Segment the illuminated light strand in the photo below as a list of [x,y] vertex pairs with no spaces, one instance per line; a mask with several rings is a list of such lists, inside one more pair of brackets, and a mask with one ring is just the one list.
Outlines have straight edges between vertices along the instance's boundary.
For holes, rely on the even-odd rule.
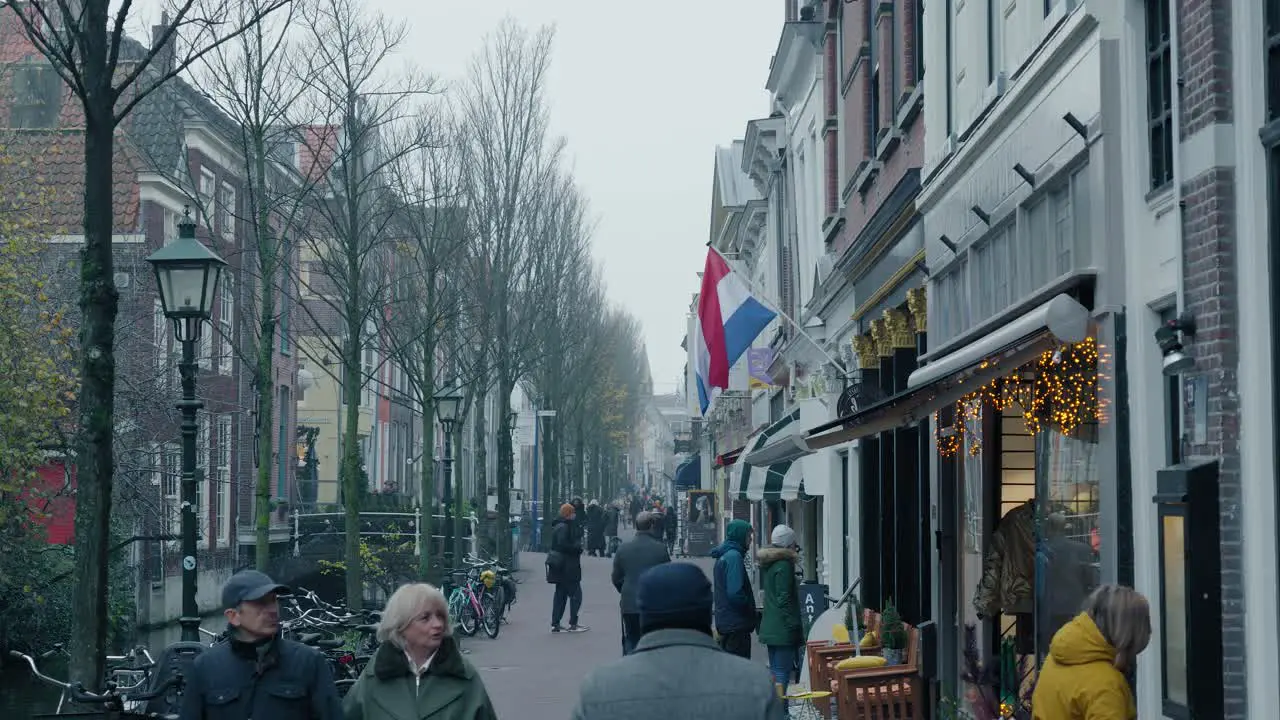
[[[941,457],[952,457],[963,448],[966,435],[972,435],[968,453],[974,457],[980,452],[981,444],[976,439],[980,433],[968,429],[968,421],[980,421],[982,408],[986,405],[1001,413],[1018,403],[1023,410],[1023,420],[1029,434],[1035,435],[1048,426],[1068,435],[1074,433],[1080,426],[1092,422],[1106,422],[1110,402],[1099,397],[1100,381],[1110,378],[1103,373],[1110,368],[1110,353],[1102,354],[1095,338],[1087,338],[1082,342],[1047,350],[1034,361],[1008,376],[995,379],[963,397],[955,404],[951,432],[945,435],[940,413],[935,411],[935,440]],[[1023,370],[1030,370],[1034,376],[1028,381],[1022,378]]]

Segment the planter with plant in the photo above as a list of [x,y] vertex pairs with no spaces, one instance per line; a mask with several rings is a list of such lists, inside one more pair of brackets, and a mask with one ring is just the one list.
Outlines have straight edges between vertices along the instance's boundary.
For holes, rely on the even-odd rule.
[[891,598],[885,605],[881,616],[880,641],[883,648],[883,655],[888,665],[901,665],[904,661],[907,633],[899,613]]

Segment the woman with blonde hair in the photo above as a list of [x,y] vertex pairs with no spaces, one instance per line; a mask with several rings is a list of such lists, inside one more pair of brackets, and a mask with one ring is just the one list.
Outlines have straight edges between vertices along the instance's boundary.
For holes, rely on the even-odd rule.
[[402,586],[390,597],[383,611],[377,634],[380,645],[362,675],[344,698],[345,720],[416,720],[427,717],[437,720],[497,720],[483,682],[475,667],[462,655],[452,635],[447,602],[442,592],[431,584],[415,583]]
[[1135,668],[1137,656],[1148,646],[1152,629],[1147,598],[1131,588],[1117,585],[1102,585],[1085,600],[1084,610],[1055,634],[1032,697],[1033,720],[1132,720],[1137,717],[1136,706],[1128,678]]

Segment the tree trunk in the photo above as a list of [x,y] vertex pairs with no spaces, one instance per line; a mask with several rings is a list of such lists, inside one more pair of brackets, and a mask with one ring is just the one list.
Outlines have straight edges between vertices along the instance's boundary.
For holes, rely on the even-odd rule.
[[[422,349],[422,368],[420,393],[422,397],[422,453],[419,459],[420,467],[420,496],[421,518],[419,530],[419,542],[420,546],[419,571],[420,578],[427,581],[434,579],[438,582],[441,578],[433,578],[431,564],[434,556],[432,538],[435,490],[434,465],[434,450],[435,332],[434,323],[430,323],[425,334]],[[429,299],[432,291],[428,289]]]
[[105,65],[105,11],[104,4],[99,12],[87,12],[85,74],[90,90],[85,98],[84,245],[81,256],[79,305],[82,314],[79,436],[76,459],[75,558],[76,581],[73,588],[71,676],[90,690],[101,687],[104,675],[108,618],[108,574],[114,464],[113,449],[115,368],[114,334],[118,297],[113,278],[112,232],[113,228],[113,131],[111,94],[103,89],[111,82],[98,65]]
[[[488,433],[486,429],[487,419],[487,393],[490,377],[483,373],[477,381],[473,402],[475,415],[474,434],[475,450],[472,471],[472,493],[479,496],[480,507],[472,508],[478,513],[484,512],[487,498],[488,477],[487,468],[488,459],[487,450]],[[458,527],[462,527],[462,490],[458,487],[455,496],[455,516],[458,520]],[[461,545],[458,541],[462,532],[456,532],[455,539],[455,557],[461,558],[464,553],[460,552]],[[460,472],[457,477],[461,479]]]
[[274,435],[273,431],[275,388],[273,380],[274,341],[276,326],[275,318],[278,262],[276,238],[271,229],[269,211],[266,200],[266,148],[260,132],[254,142],[255,227],[261,276],[258,281],[259,329],[259,341],[254,378],[257,391],[257,410],[259,433],[257,470],[255,488],[255,567],[266,572],[270,558],[271,477]]
[[343,384],[342,388],[346,414],[342,451],[342,479],[344,494],[344,512],[346,583],[347,606],[354,610],[362,609],[363,597],[362,568],[360,554],[360,504],[365,491],[358,440],[359,436],[359,414],[363,375],[361,364],[362,334],[357,315],[349,313],[347,323],[348,341],[344,349],[342,362]]
[[499,562],[505,566],[511,566],[512,553],[510,525],[510,492],[514,471],[511,430],[509,426],[509,406],[514,383],[508,378],[504,377],[499,384],[498,404],[499,426],[497,437],[499,460],[496,486],[496,532],[497,536],[496,549]]

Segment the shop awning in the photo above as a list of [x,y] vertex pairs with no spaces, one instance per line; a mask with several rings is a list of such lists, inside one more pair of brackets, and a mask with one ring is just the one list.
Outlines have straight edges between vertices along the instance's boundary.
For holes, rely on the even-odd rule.
[[731,485],[737,498],[743,500],[794,500],[799,496],[803,475],[801,463],[792,460],[756,465],[746,461],[752,453],[766,446],[772,439],[789,435],[798,425],[801,410],[797,408],[749,439],[732,470]]
[[736,463],[745,447],[740,447],[726,452],[716,457],[714,465],[717,467],[731,467]]
[[701,463],[700,454],[696,453],[688,458],[676,469],[675,484],[677,490],[695,490],[701,488]]
[[1039,357],[1041,353],[1061,343],[1079,343],[1087,337],[1091,326],[1089,310],[1066,294],[1061,294],[1033,310],[973,342],[913,372],[908,379],[908,389],[882,401],[836,420],[769,443],[769,438],[752,438],[744,452],[744,459],[761,464],[790,462],[825,448],[924,420],[934,412],[956,402],[973,390]]
[[829,447],[927,419],[933,412],[956,402],[974,390],[1036,359],[1045,351],[1061,344],[1081,342],[1088,336],[1091,325],[1089,310],[1066,294],[1061,294],[1033,310],[962,348],[922,367],[909,376],[907,390],[851,415],[810,430],[805,442],[810,450]]

